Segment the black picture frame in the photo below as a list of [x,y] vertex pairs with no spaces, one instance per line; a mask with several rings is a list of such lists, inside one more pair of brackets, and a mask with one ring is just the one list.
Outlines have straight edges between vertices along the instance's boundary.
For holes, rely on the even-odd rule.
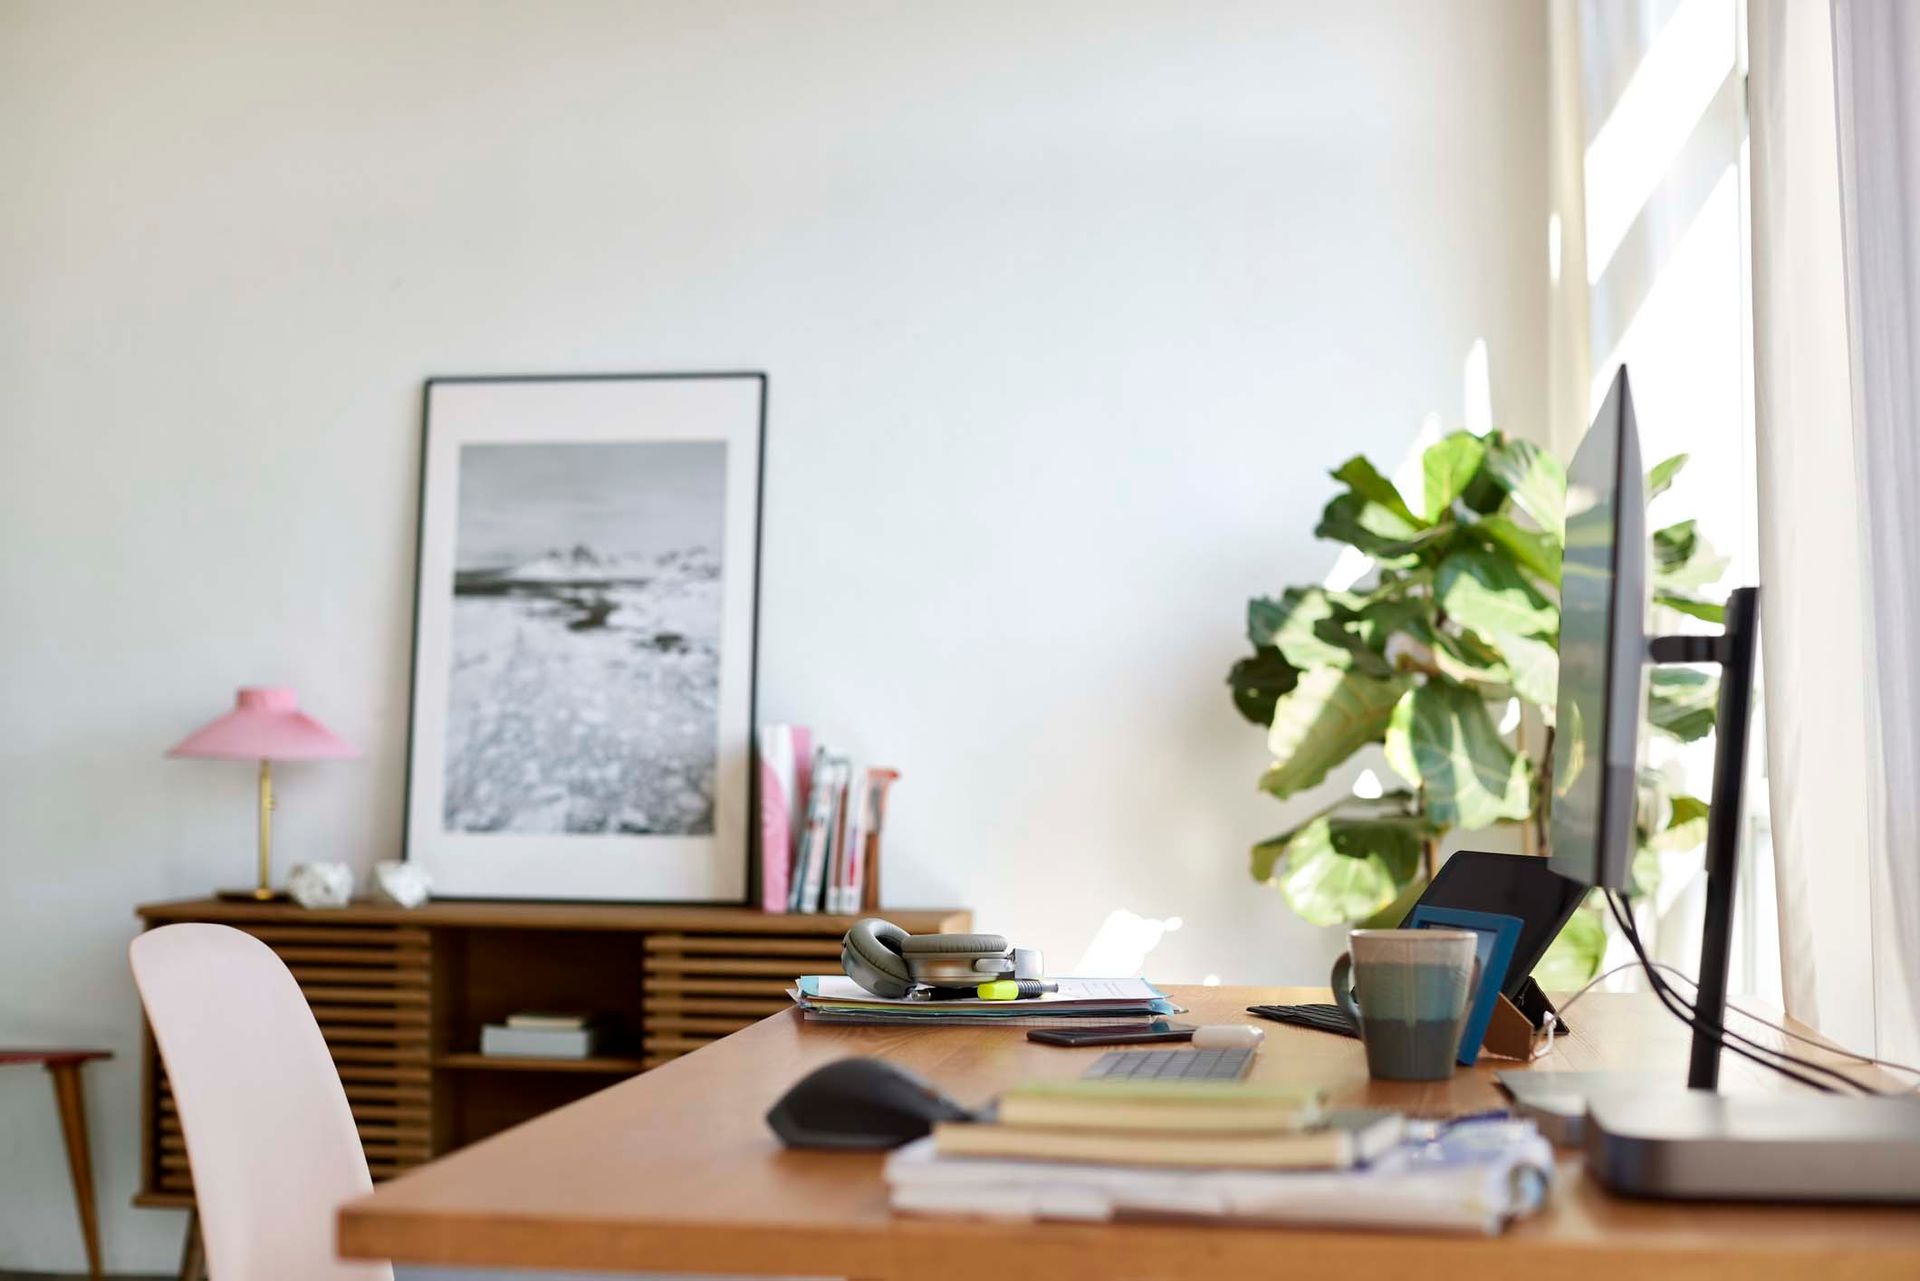
[[[758,679],[765,501],[766,433],[771,380],[764,370],[721,370],[680,372],[444,375],[427,378],[422,385],[409,674],[409,715],[403,805],[403,858],[427,865],[438,897],[742,906],[751,901],[759,783],[752,745],[758,718]],[[620,387],[724,388],[751,393],[750,433],[751,453],[744,515],[722,513],[730,535],[745,527],[748,536],[738,542],[749,555],[739,606],[743,611],[737,672],[743,709],[730,726],[716,725],[716,752],[731,752],[739,782],[727,804],[714,797],[716,809],[730,809],[729,822],[716,824],[711,865],[725,873],[712,883],[726,886],[721,892],[646,891],[638,879],[628,886],[583,887],[578,878],[527,877],[523,884],[445,876],[448,851],[440,847],[429,856],[422,843],[425,785],[444,784],[444,778],[422,779],[422,744],[432,727],[423,723],[423,664],[433,660],[422,623],[435,590],[448,579],[430,570],[430,549],[453,536],[432,526],[433,521],[457,521],[457,511],[436,511],[435,494],[444,499],[446,461],[436,455],[435,400],[440,389]],[[725,544],[721,568],[723,590],[736,573],[734,538]],[[740,502],[734,464],[729,455],[726,505]],[[543,443],[535,433],[523,443]],[[553,444],[582,442],[557,438]]]

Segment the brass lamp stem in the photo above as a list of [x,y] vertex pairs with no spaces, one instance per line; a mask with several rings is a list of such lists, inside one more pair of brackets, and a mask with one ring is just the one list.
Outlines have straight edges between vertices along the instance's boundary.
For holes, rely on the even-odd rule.
[[272,899],[274,895],[270,885],[271,836],[271,816],[274,805],[270,760],[261,759],[258,784],[259,800],[258,882],[254,897],[263,901]]

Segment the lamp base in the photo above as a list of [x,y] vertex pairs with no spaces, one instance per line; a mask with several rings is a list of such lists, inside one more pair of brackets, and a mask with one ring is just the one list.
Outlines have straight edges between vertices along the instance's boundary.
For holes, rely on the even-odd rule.
[[216,891],[215,897],[221,901],[236,902],[258,902],[262,903],[287,901],[290,897],[285,890],[249,888],[247,889],[222,889]]

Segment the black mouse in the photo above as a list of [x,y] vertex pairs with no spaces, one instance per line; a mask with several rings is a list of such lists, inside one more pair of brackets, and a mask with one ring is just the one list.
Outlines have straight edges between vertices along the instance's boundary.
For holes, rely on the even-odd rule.
[[817,1068],[791,1087],[767,1114],[767,1122],[783,1143],[790,1147],[865,1150],[890,1149],[927,1135],[935,1122],[974,1120],[973,1113],[904,1069],[875,1058],[850,1057]]

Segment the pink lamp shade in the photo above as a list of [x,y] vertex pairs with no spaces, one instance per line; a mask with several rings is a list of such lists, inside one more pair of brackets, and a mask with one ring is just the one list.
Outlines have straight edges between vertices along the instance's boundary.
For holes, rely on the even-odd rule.
[[294,691],[280,687],[242,687],[238,692],[234,710],[198,729],[168,750],[169,757],[251,760],[294,760],[355,757],[358,751],[299,709]]

